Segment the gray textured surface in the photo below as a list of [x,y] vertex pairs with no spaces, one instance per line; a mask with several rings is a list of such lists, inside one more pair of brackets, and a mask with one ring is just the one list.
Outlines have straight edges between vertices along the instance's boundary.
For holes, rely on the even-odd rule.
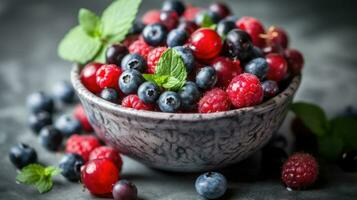
[[[22,141],[32,144],[38,151],[41,161],[47,164],[55,164],[61,156],[60,154],[49,154],[40,147],[37,140],[26,127],[26,112],[24,105],[26,95],[35,90],[49,90],[52,84],[56,81],[69,78],[70,64],[59,59],[56,54],[56,45],[66,31],[75,24],[76,13],[80,7],[86,7],[99,11],[106,6],[109,0],[60,0],[0,0],[0,80],[0,152],[4,155],[0,159],[0,199],[14,200],[33,199],[50,199],[54,200],[67,199],[94,199],[86,192],[82,192],[80,184],[70,184],[60,178],[56,180],[55,189],[48,194],[40,195],[29,187],[16,185],[14,179],[16,172],[9,162],[6,154],[10,145]],[[265,1],[233,0],[228,2],[239,15],[250,15],[258,17],[266,24],[279,24],[288,30],[292,39],[292,46],[297,48],[304,52],[306,60],[306,67],[304,71],[303,83],[298,93],[297,99],[302,99],[318,103],[324,107],[331,116],[348,104],[357,103],[357,92],[356,88],[357,72],[356,46],[357,24],[355,10],[356,2],[351,0],[339,1],[317,1],[303,0],[294,2],[281,0]],[[279,181],[256,179],[256,172],[259,164],[255,162],[247,162],[226,171],[230,184],[230,189],[225,199],[320,199],[356,199],[357,193],[357,174],[350,174],[342,173],[338,168],[333,166],[329,167],[326,175],[327,181],[318,187],[307,191],[289,192],[282,187]],[[123,177],[134,181],[139,189],[140,197],[144,200],[188,200],[199,199],[194,190],[193,183],[196,175],[186,174],[172,174],[152,170],[129,159],[125,159]],[[159,6],[159,0],[145,0],[142,10]],[[282,132],[287,133],[288,122],[282,126]],[[205,5],[207,1],[202,0],[194,3]]]

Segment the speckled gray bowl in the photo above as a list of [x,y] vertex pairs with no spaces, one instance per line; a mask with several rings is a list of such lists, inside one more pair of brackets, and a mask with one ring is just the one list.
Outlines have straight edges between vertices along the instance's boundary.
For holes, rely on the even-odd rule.
[[71,72],[72,83],[89,117],[90,122],[94,128],[97,135],[106,142],[116,148],[122,153],[152,167],[170,171],[191,172],[217,169],[238,162],[252,154],[266,144],[273,134],[282,124],[294,95],[300,83],[300,77],[295,77],[285,91],[272,99],[258,106],[210,114],[177,114],[143,111],[139,111],[122,107],[104,100],[89,92],[81,83],[79,77],[80,68],[76,65]]

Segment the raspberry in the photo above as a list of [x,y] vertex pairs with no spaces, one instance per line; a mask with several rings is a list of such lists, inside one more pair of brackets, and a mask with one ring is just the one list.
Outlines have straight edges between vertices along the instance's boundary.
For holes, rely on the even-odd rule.
[[111,147],[105,146],[101,146],[96,148],[90,153],[89,158],[89,160],[102,159],[108,159],[112,161],[117,167],[119,170],[120,171],[122,167],[123,162],[118,151]]
[[188,21],[194,21],[196,16],[202,9],[198,7],[195,7],[190,5],[188,6],[187,7],[184,13],[183,14],[184,19]]
[[284,164],[282,168],[282,173],[281,177],[284,184],[288,187],[294,189],[299,189],[307,187],[313,184],[316,180],[318,176],[319,171],[318,166],[318,164],[314,157],[309,154],[303,153],[295,153],[295,154],[289,157],[289,158]]
[[100,142],[99,141],[95,136],[87,135],[81,135],[75,134],[68,138],[66,145],[66,153],[75,153],[81,156],[85,162],[88,161],[91,151],[100,146]]
[[256,105],[262,102],[263,98],[263,89],[259,80],[255,75],[247,73],[242,73],[244,74],[239,75],[234,78],[233,79],[226,90],[231,101],[233,105],[237,108],[252,106]]
[[227,94],[225,91],[219,88],[213,88],[213,89],[205,93],[205,94],[201,99],[198,104],[198,109],[199,113],[209,113],[226,111],[230,109],[231,104]]
[[75,106],[73,115],[74,115],[75,118],[80,121],[81,124],[83,129],[88,132],[94,131],[93,130],[93,129],[89,122],[88,118],[86,114],[82,105],[80,104],[79,104]]
[[167,49],[166,47],[157,47],[149,52],[147,59],[148,69],[148,73],[153,74],[155,73],[155,70],[159,60],[161,56]]
[[121,43],[128,48],[129,48],[129,47],[131,44],[139,39],[139,35],[128,35],[130,36],[125,37],[127,38]]
[[147,12],[143,15],[142,20],[142,22],[146,25],[147,25],[160,22],[160,11],[158,10],[151,10]]
[[264,28],[261,22],[258,20],[252,17],[244,16],[246,17],[243,17],[236,22],[236,26],[240,29],[246,31],[251,37],[254,45],[259,47],[261,48],[265,46],[265,40],[260,36],[265,33]]
[[86,65],[85,66],[82,70],[81,69],[80,76],[81,81],[86,88],[93,93],[97,93],[101,91],[101,89],[98,85],[96,81],[96,73],[98,70],[103,64],[99,63],[90,63]]
[[146,60],[151,49],[151,47],[142,40],[144,39],[140,39],[139,37],[139,39],[131,44],[128,49],[131,54],[135,54],[136,53],[142,56],[143,56]]
[[287,63],[285,59],[282,55],[278,54],[268,54],[266,57],[266,61],[268,62],[269,70],[268,69],[267,79],[269,80],[280,81],[284,79],[287,74],[288,67]]
[[103,89],[106,88],[112,88],[119,89],[118,84],[118,80],[122,72],[121,68],[113,64],[109,64],[111,65],[102,65],[98,70],[96,74],[96,81],[99,87]]
[[138,110],[145,110],[150,111],[154,110],[154,106],[151,104],[147,104],[140,100],[140,98],[136,95],[128,95],[122,100],[122,104],[120,104],[124,107],[131,108]]

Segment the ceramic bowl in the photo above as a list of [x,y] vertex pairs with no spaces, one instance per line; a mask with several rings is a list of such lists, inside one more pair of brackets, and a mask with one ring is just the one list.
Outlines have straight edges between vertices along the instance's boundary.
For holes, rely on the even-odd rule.
[[82,103],[91,123],[98,137],[124,154],[148,166],[164,170],[180,172],[192,172],[212,170],[236,163],[244,159],[264,146],[281,125],[288,111],[289,106],[297,90],[301,80],[300,76],[294,77],[286,89],[277,96],[257,106],[209,114],[177,114],[135,110],[122,107],[104,100],[87,90],[82,84],[79,78],[80,66],[74,66],[71,72],[71,81]]

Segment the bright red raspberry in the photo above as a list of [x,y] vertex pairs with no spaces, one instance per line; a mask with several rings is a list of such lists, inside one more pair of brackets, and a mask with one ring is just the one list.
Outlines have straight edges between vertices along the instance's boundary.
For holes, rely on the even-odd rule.
[[85,164],[81,169],[81,180],[90,193],[96,196],[105,197],[111,197],[112,190],[115,183],[120,179],[119,172],[118,168],[116,166],[111,160],[107,159],[95,159],[97,160],[92,160]]
[[301,71],[303,67],[304,63],[304,59],[302,53],[295,49],[286,49],[284,52],[285,57],[288,64],[289,69],[294,73],[292,74],[299,74]]
[[292,189],[300,189],[305,188],[312,185],[317,179],[318,177],[319,169],[318,164],[315,158],[309,154],[305,153],[296,153],[289,157],[289,158],[284,164],[282,168],[282,173],[281,177],[284,184],[288,187]]
[[81,135],[75,134],[68,138],[68,139],[66,143],[66,153],[75,153],[82,156],[82,157],[84,161],[88,161],[91,151],[100,146],[100,142],[99,141],[95,136],[89,135]]
[[121,43],[128,48],[129,48],[129,47],[131,44],[139,39],[139,35],[128,35],[130,36],[125,37],[127,38]]
[[94,131],[93,130],[93,129],[90,123],[89,122],[88,118],[82,105],[80,104],[79,104],[75,106],[74,110],[73,115],[76,119],[80,121],[81,124],[83,129],[88,132]]
[[191,36],[189,40],[189,46],[193,52],[195,57],[202,60],[209,60],[214,58],[218,56],[221,51],[223,46],[221,38],[215,30],[208,28],[201,28],[197,30],[191,35]]
[[98,70],[96,74],[96,81],[99,87],[103,89],[106,88],[114,88],[118,90],[119,90],[118,81],[119,78],[122,72],[121,68],[113,64],[104,64],[106,65],[102,65]]
[[98,63],[89,63],[81,70],[80,77],[81,81],[86,88],[93,93],[99,93],[101,90],[96,81],[96,74],[97,70],[104,64]]
[[230,109],[231,105],[230,101],[226,92],[223,90],[219,88],[213,88],[213,89],[205,93],[205,94],[201,99],[198,104],[198,109],[199,113],[209,113],[227,111]]
[[147,25],[160,22],[160,10],[151,10],[147,12],[143,15],[142,20],[142,22],[146,25]]
[[265,46],[265,40],[262,36],[265,32],[264,28],[262,24],[258,19],[251,17],[246,16],[241,18],[236,22],[236,26],[240,29],[246,31],[251,37],[254,45],[259,47],[261,48]]
[[102,159],[108,159],[112,161],[117,167],[119,170],[120,171],[123,163],[120,155],[118,151],[111,147],[105,146],[101,146],[96,148],[90,153],[89,160]]
[[184,19],[188,21],[194,21],[196,16],[202,9],[198,7],[196,7],[189,5],[188,7],[187,5],[185,12],[183,14]]
[[237,108],[247,107],[256,105],[262,102],[264,96],[263,89],[261,85],[260,81],[255,75],[247,73],[244,73],[239,75],[234,78],[233,79],[226,90],[232,104]]
[[148,70],[147,68],[148,73],[153,74],[155,73],[155,70],[159,60],[161,56],[167,49],[166,47],[158,47],[150,51],[148,55],[147,60]]
[[215,68],[218,78],[218,80],[216,85],[220,87],[225,88],[229,85],[230,81],[236,76],[242,73],[242,69],[240,65],[240,61],[238,60],[232,60],[228,58],[224,57],[217,57],[211,64],[211,66]]
[[269,54],[266,56],[266,60],[268,64],[269,68],[268,74],[267,75],[267,79],[269,80],[280,81],[284,79],[287,74],[288,68],[287,62],[283,56],[279,54]]
[[288,47],[289,42],[288,35],[284,29],[274,26],[270,26],[272,27],[269,27],[267,32],[266,35],[267,40],[266,40],[268,45],[271,46],[279,46],[285,49]]
[[122,100],[122,104],[120,104],[124,107],[131,108],[138,110],[143,110],[152,111],[154,110],[154,106],[151,104],[147,104],[140,100],[140,98],[136,95],[128,95]]
[[146,59],[147,59],[147,57],[150,51],[151,51],[151,47],[147,44],[139,37],[139,39],[131,44],[128,49],[130,50],[128,51],[132,54],[136,53],[142,56]]

